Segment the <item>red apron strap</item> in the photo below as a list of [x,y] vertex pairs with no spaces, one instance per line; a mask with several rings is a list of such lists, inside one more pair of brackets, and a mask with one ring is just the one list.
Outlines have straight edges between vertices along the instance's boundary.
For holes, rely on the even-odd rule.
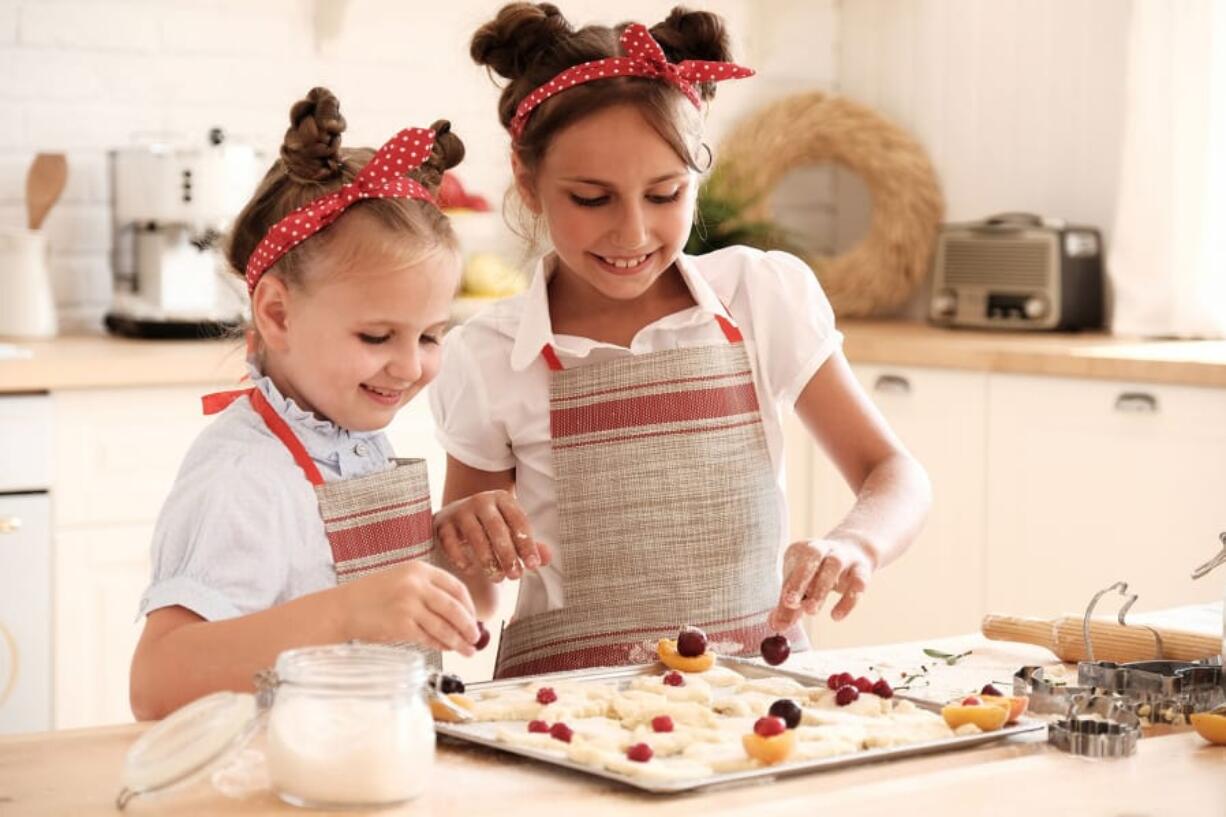
[[286,446],[310,483],[315,486],[323,484],[324,480],[318,468],[301,442],[280,415],[272,407],[260,390],[252,389],[249,394],[253,407],[263,419],[268,427]]
[[249,394],[255,389],[252,388],[234,390],[212,393],[201,397],[203,412],[206,416],[213,415],[221,412],[236,400]]
[[722,315],[716,314],[715,318],[726,338],[732,343],[739,343],[743,341],[743,337],[739,329],[733,324],[729,318]]
[[550,344],[547,343],[542,347],[541,354],[550,369],[554,371],[560,371],[564,368],[561,363],[555,352]]

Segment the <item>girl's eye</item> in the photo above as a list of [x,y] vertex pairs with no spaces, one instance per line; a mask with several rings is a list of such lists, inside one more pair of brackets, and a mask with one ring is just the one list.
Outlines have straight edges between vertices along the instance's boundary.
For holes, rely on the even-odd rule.
[[680,197],[682,191],[680,187],[670,194],[664,195],[648,195],[647,197],[650,202],[657,204],[666,204],[676,202]]
[[438,335],[427,334],[421,335],[421,343],[429,345],[437,345],[440,341]]
[[608,202],[610,196],[604,195],[592,198],[585,198],[572,193],[570,197],[575,204],[584,207],[598,207]]
[[391,333],[379,336],[363,333],[359,333],[360,340],[364,343],[372,345],[376,345],[384,343],[391,338]]

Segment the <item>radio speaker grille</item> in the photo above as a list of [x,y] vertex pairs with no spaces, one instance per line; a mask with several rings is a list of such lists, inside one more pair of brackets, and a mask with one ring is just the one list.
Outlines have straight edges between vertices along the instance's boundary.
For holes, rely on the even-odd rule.
[[1051,243],[1046,241],[1005,239],[993,240],[972,240],[950,239],[945,244],[945,280],[947,284],[1010,286],[1035,288],[1047,285]]

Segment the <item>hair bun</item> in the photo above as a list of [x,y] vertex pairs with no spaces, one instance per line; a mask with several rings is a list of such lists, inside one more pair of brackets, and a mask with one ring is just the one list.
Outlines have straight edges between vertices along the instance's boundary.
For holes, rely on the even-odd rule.
[[346,122],[340,112],[339,100],[329,89],[317,87],[310,90],[306,97],[293,105],[290,112],[290,126],[286,132],[280,152],[288,177],[300,183],[317,183],[338,177],[341,173],[342,163],[340,153],[341,135],[346,127]]
[[430,127],[435,134],[430,156],[425,159],[420,167],[409,174],[434,194],[439,187],[445,171],[459,164],[465,156],[465,148],[461,139],[451,131],[451,123],[447,120],[437,120]]
[[697,60],[728,61],[731,57],[727,33],[722,18],[712,12],[690,11],[682,6],[674,7],[667,18],[650,29],[651,34],[659,43],[670,60],[675,62],[690,59]]
[[551,3],[516,2],[504,6],[493,20],[481,26],[473,36],[470,47],[470,55],[477,64],[487,66],[505,79],[514,80],[522,76],[538,56],[556,45],[558,41],[573,33],[573,28],[556,6]]

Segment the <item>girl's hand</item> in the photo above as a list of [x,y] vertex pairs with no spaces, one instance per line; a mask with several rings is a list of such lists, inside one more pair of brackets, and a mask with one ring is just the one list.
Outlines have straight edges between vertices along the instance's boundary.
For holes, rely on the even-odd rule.
[[549,546],[534,540],[528,519],[512,493],[500,489],[481,492],[450,503],[434,516],[436,536],[448,558],[458,571],[469,573],[482,572],[490,581],[499,582],[504,578],[519,579],[525,572],[549,564],[553,555]]
[[813,615],[819,612],[831,590],[842,596],[831,612],[832,620],[841,620],[852,610],[866,587],[874,568],[874,560],[863,546],[852,542],[834,539],[798,541],[789,546],[784,558],[784,577],[779,605],[770,615],[770,626],[778,632],[782,632],[792,626],[800,617],[802,612]]
[[475,609],[468,590],[462,582],[446,571],[419,560],[382,570],[340,586],[345,630],[349,638],[382,643],[407,641],[440,650],[453,650],[470,657],[479,636]]

